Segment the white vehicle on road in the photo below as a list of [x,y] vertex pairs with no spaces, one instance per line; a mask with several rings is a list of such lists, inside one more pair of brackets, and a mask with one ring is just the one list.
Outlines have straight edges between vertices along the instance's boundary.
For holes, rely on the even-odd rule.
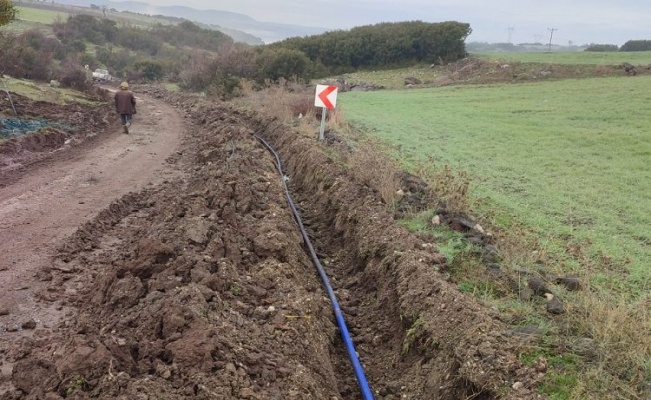
[[96,69],[92,74],[92,78],[94,81],[107,82],[112,80],[112,78],[108,71],[104,69]]

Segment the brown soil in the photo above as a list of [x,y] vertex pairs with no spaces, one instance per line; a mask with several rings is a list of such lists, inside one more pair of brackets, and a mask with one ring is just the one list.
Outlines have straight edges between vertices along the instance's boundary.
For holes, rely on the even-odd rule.
[[[107,130],[111,124],[111,109],[105,106],[92,106],[76,104],[61,105],[40,101],[33,101],[23,96],[16,94],[12,94],[13,105],[21,119],[44,118],[51,122],[67,126],[67,130],[52,127],[41,129],[37,133],[0,140],[0,188],[4,187],[18,179],[26,172],[34,168],[41,163],[51,163],[53,158],[58,159],[76,157],[77,151],[70,152],[62,151],[71,148],[87,148],[96,146],[97,142],[106,138],[98,134]],[[10,117],[14,116],[9,99],[5,96],[0,96],[0,108]],[[96,93],[89,95],[88,100],[100,103],[107,95],[106,91],[98,89]]]
[[[548,64],[508,62],[469,57],[450,64],[435,67],[441,75],[433,81],[423,83],[428,86],[443,86],[457,84],[482,84],[511,82],[515,83],[532,81],[586,78],[617,76],[633,76],[627,73],[622,65],[592,65]],[[639,75],[651,74],[651,65],[637,67],[635,72]]]
[[[534,399],[533,389],[546,367],[524,368],[516,357],[520,342],[489,312],[445,280],[445,261],[433,245],[397,226],[374,188],[356,181],[355,176],[331,159],[323,146],[255,114],[179,94],[166,94],[152,89],[134,136],[116,135],[75,160],[65,160],[41,167],[3,189],[0,208],[9,217],[0,224],[0,245],[5,246],[16,233],[25,237],[2,249],[14,259],[0,275],[4,287],[9,287],[14,303],[0,322],[6,327],[22,325],[0,334],[0,361],[5,372],[3,399],[108,399],[361,399],[321,282],[305,251],[271,155],[256,141],[255,134],[264,137],[278,150],[290,179],[290,187],[340,301],[371,386],[377,399]],[[187,128],[179,149],[164,168],[156,169],[176,146],[180,112]],[[179,109],[175,112],[153,98],[158,98]],[[47,207],[54,202],[65,207]]]

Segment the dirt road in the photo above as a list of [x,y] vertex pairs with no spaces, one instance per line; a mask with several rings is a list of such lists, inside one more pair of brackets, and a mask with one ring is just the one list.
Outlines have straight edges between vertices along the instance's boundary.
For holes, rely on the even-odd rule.
[[[40,328],[54,326],[65,314],[66,310],[60,305],[37,301],[50,277],[38,273],[51,263],[54,252],[75,229],[124,194],[167,179],[174,173],[165,160],[179,146],[182,129],[182,119],[176,111],[163,103],[145,97],[138,98],[139,110],[129,135],[124,134],[114,124],[106,139],[99,141],[97,147],[84,149],[73,157],[58,158],[42,164],[25,174],[20,180],[0,189],[0,289],[0,350],[9,346],[8,340],[15,344],[18,336],[30,337],[34,321]],[[3,360],[4,352],[0,351],[0,384],[8,378],[13,365]]]

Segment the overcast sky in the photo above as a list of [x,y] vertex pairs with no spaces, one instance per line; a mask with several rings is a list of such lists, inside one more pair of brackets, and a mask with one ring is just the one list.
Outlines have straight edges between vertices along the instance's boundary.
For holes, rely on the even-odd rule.
[[450,20],[470,23],[473,32],[468,41],[508,42],[517,43],[539,41],[548,44],[550,37],[550,29],[554,29],[553,44],[567,45],[570,40],[575,44],[604,43],[620,45],[631,39],[651,39],[651,0],[432,0],[265,0],[141,0],[147,3],[159,5],[183,5],[199,9],[217,9],[242,13],[261,21],[340,29],[348,29],[355,26],[390,21],[420,20],[428,22],[438,22]]

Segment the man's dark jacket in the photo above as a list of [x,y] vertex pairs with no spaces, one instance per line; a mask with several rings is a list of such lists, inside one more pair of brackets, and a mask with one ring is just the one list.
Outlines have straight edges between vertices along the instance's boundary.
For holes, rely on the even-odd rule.
[[131,91],[127,90],[121,90],[115,93],[115,100],[116,112],[119,114],[123,114],[132,115],[136,113],[136,101],[135,97]]

